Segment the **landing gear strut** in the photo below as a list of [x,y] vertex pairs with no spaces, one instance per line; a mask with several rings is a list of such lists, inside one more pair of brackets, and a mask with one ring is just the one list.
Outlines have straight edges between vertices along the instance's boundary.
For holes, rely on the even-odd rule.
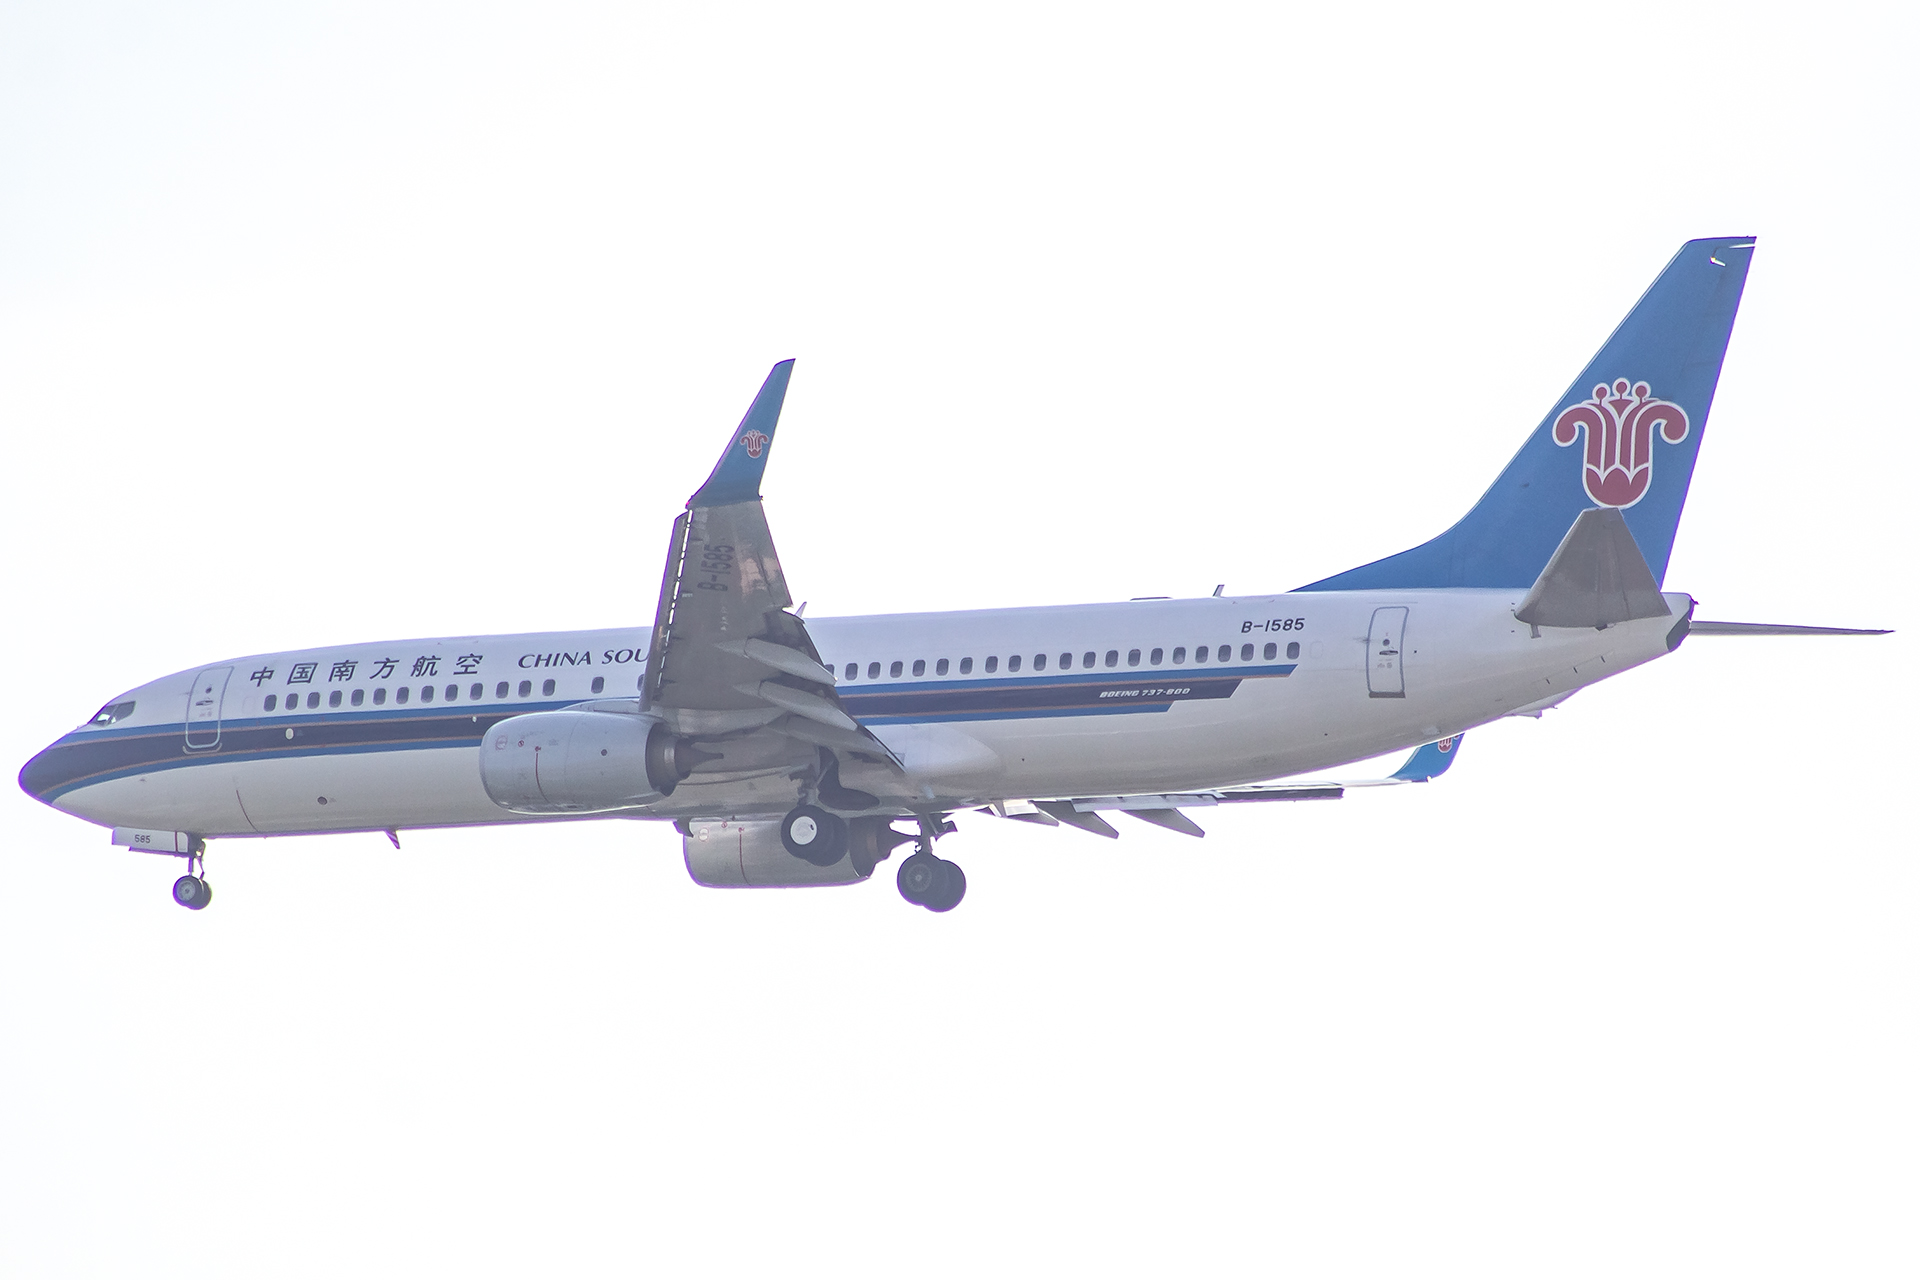
[[204,862],[200,852],[188,854],[188,873],[175,880],[172,891],[174,901],[187,909],[197,911],[204,909],[211,902],[211,888],[205,877]]
[[950,912],[964,898],[967,879],[958,864],[937,857],[933,852],[933,842],[939,836],[956,830],[951,822],[940,816],[926,817],[921,818],[921,834],[916,842],[916,852],[903,861],[897,875],[897,886],[902,897],[908,902],[938,913]]

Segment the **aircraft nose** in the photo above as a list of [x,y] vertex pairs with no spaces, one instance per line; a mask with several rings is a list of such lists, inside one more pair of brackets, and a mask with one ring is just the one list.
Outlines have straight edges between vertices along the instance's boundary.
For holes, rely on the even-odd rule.
[[24,792],[35,799],[50,805],[55,805],[54,797],[68,784],[80,776],[75,766],[79,763],[61,741],[42,749],[24,764],[18,775],[18,783]]

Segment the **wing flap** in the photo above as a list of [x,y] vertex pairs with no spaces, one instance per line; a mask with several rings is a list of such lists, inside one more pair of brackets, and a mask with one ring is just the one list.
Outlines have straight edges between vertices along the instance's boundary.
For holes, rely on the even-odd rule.
[[1444,774],[1456,759],[1464,734],[1458,734],[1418,747],[1395,773],[1383,778],[1282,782],[1204,791],[1075,798],[1062,800],[1001,800],[985,811],[1016,820],[1065,823],[1104,836],[1117,837],[1118,832],[1096,815],[1116,810],[1148,823],[1198,837],[1206,833],[1181,810],[1226,804],[1341,799],[1348,788],[1420,784]]

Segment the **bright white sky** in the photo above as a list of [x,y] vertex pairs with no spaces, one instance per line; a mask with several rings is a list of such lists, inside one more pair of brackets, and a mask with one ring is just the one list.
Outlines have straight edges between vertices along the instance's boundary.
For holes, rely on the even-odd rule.
[[1911,828],[1916,155],[1913,10],[1889,5],[1350,6],[752,6],[12,4],[0,11],[0,530],[6,545],[9,769],[128,685],[223,656],[352,640],[647,622],[669,524],[775,359],[800,358],[766,493],[792,586],[814,615],[1284,589],[1423,540],[1467,508],[1684,238],[1753,232],[1760,244],[1668,580],[1715,618],[1891,626],[1902,635],[1867,641],[1699,640],[1546,716],[1477,730],[1440,784],[1212,816],[1204,843],[1130,823],[1118,844],[967,816],[942,851],[967,867],[970,898],[944,919],[904,906],[885,873],[863,888],[750,895],[694,888],[668,829],[628,824],[216,844],[204,915],[169,904],[177,864],[110,849],[105,834],[9,791],[0,951],[0,1273],[23,1276],[1285,1274],[1307,1276],[1910,1276],[1920,1264],[1920,883]]

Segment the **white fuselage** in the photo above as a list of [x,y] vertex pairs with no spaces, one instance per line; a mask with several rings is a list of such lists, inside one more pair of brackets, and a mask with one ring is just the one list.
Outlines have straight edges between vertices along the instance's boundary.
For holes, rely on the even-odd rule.
[[[1592,629],[1532,629],[1512,617],[1524,591],[1454,589],[1381,592],[1303,592],[1271,596],[817,619],[806,624],[848,710],[894,750],[907,773],[849,769],[842,780],[884,796],[903,811],[1009,799],[1153,793],[1234,785],[1307,772],[1433,741],[1570,692],[1666,653],[1691,600],[1669,592],[1673,616]],[[502,811],[481,788],[479,736],[505,716],[639,693],[648,628],[401,641],[251,656],[172,674],[119,696],[132,711],[70,732],[22,770],[21,785],[60,809],[105,825],[173,830],[211,837],[450,826],[535,820]],[[796,803],[794,779],[776,770],[761,776],[695,774],[641,817],[778,815]]]

